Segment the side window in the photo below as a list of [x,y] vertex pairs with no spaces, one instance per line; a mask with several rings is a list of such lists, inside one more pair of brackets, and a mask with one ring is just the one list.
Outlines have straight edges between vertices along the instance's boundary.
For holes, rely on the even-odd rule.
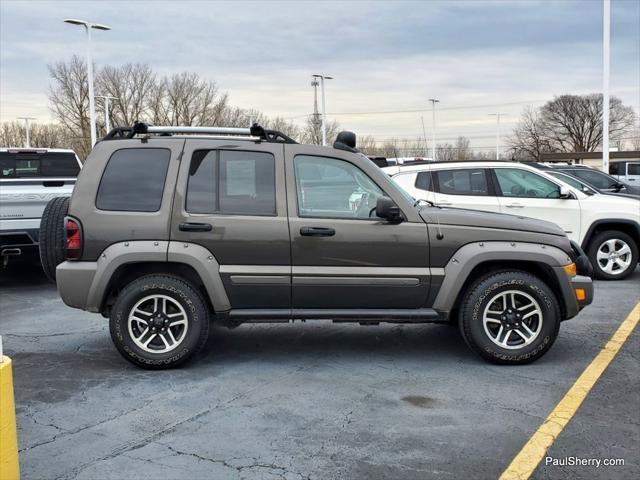
[[348,162],[332,158],[298,155],[294,160],[299,216],[304,217],[345,218],[369,218],[371,210],[376,206],[377,199],[385,193],[365,174],[360,169]]
[[560,198],[560,193],[559,187],[554,183],[535,173],[524,170],[507,168],[496,168],[495,172],[498,182],[500,188],[504,197],[550,198]]
[[205,214],[276,215],[275,180],[275,159],[273,155],[265,152],[199,150],[194,152],[190,165],[186,204],[186,210],[191,213]]
[[640,175],[640,163],[629,163],[627,173],[628,171],[628,175]]
[[96,198],[96,207],[102,210],[123,211],[155,212],[160,209],[167,171],[171,153],[169,149],[143,148],[135,149],[121,149],[113,153],[106,166],[101,179]]
[[615,181],[604,174],[601,173],[594,170],[586,169],[575,169],[572,173],[579,178],[582,179],[600,189],[612,188]]
[[438,180],[439,192],[443,194],[454,195],[486,196],[489,194],[486,176],[484,169],[456,169],[452,170],[438,170]]
[[428,171],[418,172],[415,183],[415,188],[426,191],[433,191],[432,182],[432,176],[433,178],[432,172]]

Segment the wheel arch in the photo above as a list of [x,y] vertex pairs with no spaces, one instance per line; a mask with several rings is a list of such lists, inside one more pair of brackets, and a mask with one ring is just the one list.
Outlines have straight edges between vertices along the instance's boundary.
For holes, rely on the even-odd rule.
[[460,302],[467,294],[471,285],[480,278],[488,274],[494,274],[505,271],[522,271],[533,275],[539,278],[549,286],[558,301],[562,316],[561,318],[566,318],[567,308],[563,298],[556,293],[561,291],[561,285],[551,267],[543,262],[523,260],[515,261],[511,260],[507,261],[503,260],[485,260],[474,267],[469,274],[462,285],[454,301],[450,315],[450,319],[455,319],[459,310]]
[[624,219],[604,219],[593,222],[589,228],[582,242],[581,247],[586,251],[589,247],[589,243],[595,236],[604,231],[613,230],[621,231],[631,236],[631,237],[635,242],[637,247],[640,249],[640,224],[632,220]]
[[156,274],[178,277],[188,282],[201,293],[207,304],[211,312],[215,312],[215,308],[205,284],[200,275],[193,267],[185,263],[160,261],[143,261],[141,262],[129,262],[118,266],[111,276],[106,286],[102,300],[100,304],[100,311],[103,316],[108,317],[112,306],[121,290],[133,281],[144,276]]
[[520,242],[477,242],[461,247],[453,256],[445,267],[445,273],[443,282],[434,301],[433,308],[451,318],[451,314],[458,306],[466,291],[475,280],[486,273],[494,273],[500,270],[522,270],[533,274],[548,282],[551,288],[558,294],[557,299],[561,307],[563,318],[569,318],[577,313],[578,305],[569,295],[570,286],[568,281],[562,284],[562,278],[559,271],[564,275],[563,266],[572,262],[569,255],[556,247],[539,244]]

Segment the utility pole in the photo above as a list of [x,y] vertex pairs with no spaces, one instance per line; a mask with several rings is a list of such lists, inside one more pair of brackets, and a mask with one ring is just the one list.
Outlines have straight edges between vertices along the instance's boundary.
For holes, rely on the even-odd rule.
[[322,74],[313,74],[312,77],[320,80],[321,93],[322,111],[322,145],[325,146],[327,145],[326,130],[326,113],[325,90],[324,81],[334,79],[330,76],[326,76]]
[[312,123],[314,128],[318,128],[321,124],[321,120],[320,115],[318,111],[318,107],[317,90],[319,85],[319,81],[315,77],[311,77],[313,78],[311,84],[314,90],[314,101],[312,119]]
[[91,138],[91,148],[96,144],[96,117],[95,110],[94,87],[91,40],[91,33],[92,29],[104,30],[106,31],[111,29],[111,27],[102,24],[92,23],[84,20],[74,19],[65,19],[64,22],[74,25],[84,26],[87,37],[87,66],[89,105],[90,126]]
[[436,159],[436,125],[435,108],[435,104],[440,102],[439,100],[434,98],[430,98],[429,100],[432,104],[432,160],[435,161]]
[[104,102],[105,127],[106,133],[107,133],[111,130],[110,126],[109,117],[109,100],[115,100],[118,98],[117,97],[102,95],[98,95],[97,98],[102,98]]
[[610,91],[610,13],[611,5],[610,0],[603,0],[603,65],[602,69],[603,81],[603,107],[602,120],[603,126],[602,167],[602,171],[607,174],[609,173],[609,125]]
[[505,113],[503,112],[497,112],[495,113],[490,113],[487,115],[492,116],[496,116],[497,121],[496,134],[496,160],[499,160],[500,150],[500,121],[501,115],[505,115]]
[[23,120],[25,121],[26,135],[26,142],[25,147],[28,148],[30,147],[30,123],[29,125],[30,120],[35,120],[35,118],[33,117],[18,117],[17,116],[18,120]]

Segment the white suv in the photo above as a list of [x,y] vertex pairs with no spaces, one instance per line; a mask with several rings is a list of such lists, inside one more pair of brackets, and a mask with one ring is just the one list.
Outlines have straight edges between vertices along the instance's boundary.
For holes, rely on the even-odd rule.
[[623,279],[633,272],[638,261],[640,241],[640,201],[636,199],[597,194],[589,195],[540,170],[516,162],[446,162],[417,165],[386,167],[382,169],[414,198],[432,202],[436,205],[508,213],[550,221],[559,225],[567,234],[569,238],[579,244],[587,251],[597,277],[603,279]]

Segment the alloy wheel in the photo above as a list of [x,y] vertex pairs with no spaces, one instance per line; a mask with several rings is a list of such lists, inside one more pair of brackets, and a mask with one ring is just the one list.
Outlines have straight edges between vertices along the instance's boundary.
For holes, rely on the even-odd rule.
[[631,264],[632,258],[632,252],[630,247],[624,240],[612,238],[604,242],[599,246],[596,257],[599,266],[602,271],[610,275],[618,275],[627,271]]
[[145,351],[153,353],[165,353],[177,348],[184,339],[188,329],[188,319],[184,308],[174,299],[166,295],[156,294],[144,297],[135,304],[131,310],[128,319],[128,328],[131,338],[138,347]]
[[485,308],[483,315],[483,322],[484,330],[490,340],[501,348],[515,350],[531,344],[541,332],[543,321],[543,315],[539,304],[531,295],[519,290],[510,290],[499,293],[492,297]]

